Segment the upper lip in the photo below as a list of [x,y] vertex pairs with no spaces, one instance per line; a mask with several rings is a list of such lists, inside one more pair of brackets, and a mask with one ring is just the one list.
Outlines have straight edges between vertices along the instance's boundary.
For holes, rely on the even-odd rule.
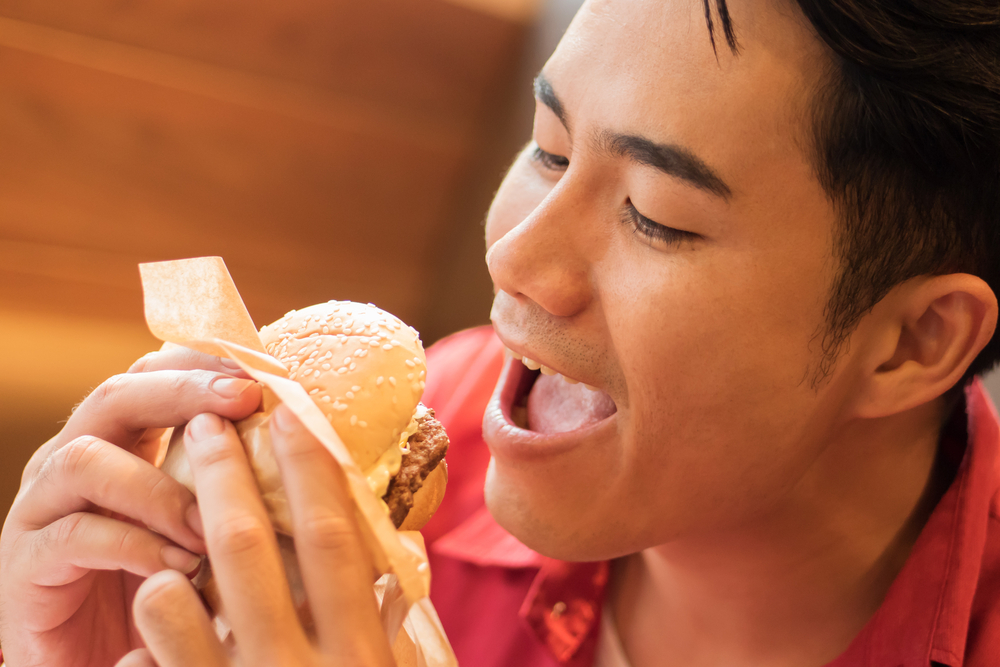
[[549,363],[540,355],[536,352],[530,351],[526,351],[523,347],[510,343],[506,340],[499,333],[497,334],[504,346],[518,358],[527,358],[551,369],[556,372],[572,379],[578,379],[566,373],[565,373],[556,365]]
[[557,365],[549,363],[545,360],[538,353],[530,351],[525,351],[524,347],[514,344],[509,343],[498,331],[497,335],[506,348],[517,357],[523,358],[527,358],[552,370],[570,381],[583,383],[592,388],[596,386],[593,384],[575,375],[565,372]]

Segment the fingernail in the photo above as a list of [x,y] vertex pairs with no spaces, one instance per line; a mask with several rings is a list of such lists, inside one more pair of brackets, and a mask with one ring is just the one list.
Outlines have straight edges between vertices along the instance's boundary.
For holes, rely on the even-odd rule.
[[281,404],[276,408],[272,414],[272,426],[275,430],[287,433],[293,429],[294,419],[288,408]]
[[218,377],[211,382],[210,387],[214,392],[226,398],[236,398],[252,385],[254,381],[241,379],[224,377]]
[[203,524],[198,506],[196,504],[192,504],[188,509],[186,513],[186,521],[188,525],[198,538],[204,539],[204,531]]
[[241,367],[238,362],[232,359],[225,357],[219,357],[221,364],[226,367],[232,369],[241,370]]
[[200,557],[181,548],[171,545],[166,545],[161,548],[161,560],[171,569],[176,570],[184,574],[188,574],[195,570],[199,565],[201,561]]
[[205,413],[197,416],[188,423],[187,431],[191,438],[196,441],[204,440],[221,434],[224,430],[224,423],[220,417],[211,413]]

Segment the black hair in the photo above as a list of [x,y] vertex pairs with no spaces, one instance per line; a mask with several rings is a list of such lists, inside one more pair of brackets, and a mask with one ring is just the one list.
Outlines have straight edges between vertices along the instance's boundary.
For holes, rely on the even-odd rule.
[[[980,277],[1000,295],[1000,3],[995,0],[796,0],[800,8],[830,52],[832,65],[817,89],[813,110],[814,168],[839,217],[833,248],[840,265],[826,308],[826,325],[822,334],[823,358],[816,381],[830,372],[837,355],[859,322],[893,287],[915,276],[964,272]],[[991,369],[1000,359],[1000,337],[995,335],[970,366],[966,379]],[[725,0],[714,0],[729,49],[739,49]],[[703,0],[710,20],[709,0]]]

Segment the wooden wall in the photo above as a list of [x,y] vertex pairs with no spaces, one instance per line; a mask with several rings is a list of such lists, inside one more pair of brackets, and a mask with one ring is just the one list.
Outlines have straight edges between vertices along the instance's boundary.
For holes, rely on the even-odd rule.
[[145,3],[117,0],[7,0],[0,5],[0,347],[0,422],[4,429],[0,475],[0,512],[5,513],[25,460],[93,386],[157,345],[143,326],[137,262],[203,255],[224,256],[257,324],[271,322],[289,309],[335,298],[374,302],[419,327],[427,340],[488,318],[490,287],[483,265],[480,220],[514,146],[501,127],[516,76],[531,2],[501,0],[291,0],[280,4],[226,0],[157,0]]

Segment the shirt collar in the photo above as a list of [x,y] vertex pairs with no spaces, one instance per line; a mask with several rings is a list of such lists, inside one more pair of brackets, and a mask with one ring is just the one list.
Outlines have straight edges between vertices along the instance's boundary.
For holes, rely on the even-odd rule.
[[955,667],[962,666],[970,624],[973,601],[979,582],[992,506],[1000,480],[998,465],[1000,450],[1000,421],[982,383],[977,378],[965,391],[966,416],[963,442],[947,441],[948,433],[942,436],[942,451],[957,447],[961,462],[952,484],[937,505],[921,532],[903,568],[893,583],[880,608],[847,650],[829,667],[898,665],[908,667],[926,667],[931,661]]

